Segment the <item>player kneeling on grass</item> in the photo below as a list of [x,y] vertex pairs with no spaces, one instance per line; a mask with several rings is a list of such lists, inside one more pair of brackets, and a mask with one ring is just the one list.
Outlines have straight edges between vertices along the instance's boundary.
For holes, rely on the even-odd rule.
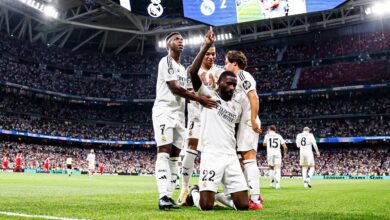
[[[237,76],[232,72],[226,71],[221,74],[217,82],[218,88],[216,91],[210,89],[203,85],[198,73],[203,58],[215,39],[212,30],[209,30],[205,38],[204,44],[201,49],[192,66],[189,70],[194,89],[199,95],[205,95],[210,96],[220,104],[214,109],[201,108],[201,122],[200,135],[198,149],[201,153],[199,186],[194,186],[186,200],[188,205],[193,204],[201,210],[211,210],[214,206],[215,199],[232,208],[239,210],[248,210],[249,206],[248,195],[248,187],[237,156],[236,151],[235,126],[239,121],[242,111],[241,106],[239,101],[232,98],[237,84]],[[224,185],[226,195],[217,192],[220,183]]]
[[264,138],[263,145],[263,146],[267,148],[267,161],[269,168],[269,174],[271,183],[271,187],[273,188],[280,189],[281,171],[281,159],[282,161],[280,146],[282,145],[284,149],[284,158],[286,158],[287,154],[287,147],[285,141],[282,137],[282,136],[277,133],[276,132],[276,126],[272,125],[268,127],[267,133]]

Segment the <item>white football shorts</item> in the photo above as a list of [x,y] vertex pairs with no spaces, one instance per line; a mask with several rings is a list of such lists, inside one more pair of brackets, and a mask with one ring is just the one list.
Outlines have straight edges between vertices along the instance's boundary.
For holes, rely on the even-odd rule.
[[277,164],[281,165],[282,163],[281,154],[270,154],[272,155],[267,155],[267,160],[268,166],[275,166],[275,164]]
[[306,166],[310,166],[315,165],[313,152],[309,151],[300,151],[300,165],[303,166],[303,165]]
[[200,191],[210,191],[217,192],[219,186],[221,183],[226,191],[225,194],[229,194],[237,192],[244,191],[248,190],[247,183],[240,165],[237,155],[232,155],[217,153],[202,152],[201,156],[200,169],[199,185]]
[[182,149],[183,147],[183,143],[185,132],[184,121],[184,117],[182,120],[176,119],[165,114],[162,114],[151,118],[153,119],[153,126],[154,130],[155,140],[157,144],[157,147],[169,144],[173,144],[176,148]]
[[[240,152],[244,152],[249,151],[253,149],[253,150],[257,151],[258,146],[259,134],[253,131],[251,126],[248,123],[240,122],[237,134],[237,151]],[[261,125],[261,124],[259,120],[258,121],[260,127]]]

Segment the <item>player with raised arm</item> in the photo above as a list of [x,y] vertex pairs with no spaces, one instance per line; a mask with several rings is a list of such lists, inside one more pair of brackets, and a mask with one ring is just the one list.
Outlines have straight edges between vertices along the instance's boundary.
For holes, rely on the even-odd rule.
[[93,149],[91,149],[90,152],[87,157],[88,165],[88,173],[89,177],[92,177],[95,171],[95,162],[96,156]]
[[211,108],[216,106],[216,102],[205,96],[198,96],[186,89],[187,79],[187,73],[183,65],[180,64],[180,56],[184,48],[182,35],[176,31],[167,35],[166,42],[168,52],[167,56],[163,57],[159,63],[158,72],[158,76],[156,86],[156,97],[152,112],[152,116],[155,139],[157,143],[157,158],[155,168],[155,174],[159,196],[159,208],[164,209],[177,208],[172,198],[172,196],[178,177],[178,160],[181,148],[182,149],[185,130],[184,125],[185,118],[184,113],[185,99],[199,102],[202,105]]
[[241,104],[243,109],[243,113],[240,121],[237,134],[237,151],[241,156],[244,166],[244,173],[250,189],[251,198],[250,207],[254,210],[262,210],[262,203],[263,199],[260,194],[260,173],[256,158],[258,145],[259,134],[261,133],[260,120],[258,115],[259,105],[259,101],[256,89],[256,82],[253,77],[249,72],[244,71],[247,65],[247,57],[240,51],[231,50],[226,54],[225,61],[225,70],[233,72],[237,75],[237,81],[236,96],[240,96]]
[[[186,203],[189,205],[194,204],[201,210],[209,210],[213,209],[215,199],[230,207],[240,210],[248,210],[247,184],[240,165],[236,152],[235,125],[239,121],[242,110],[239,101],[233,99],[234,92],[237,84],[237,77],[233,72],[225,71],[221,74],[217,82],[217,90],[212,90],[203,84],[198,74],[203,58],[215,39],[211,28],[206,35],[204,44],[201,49],[192,66],[189,70],[194,89],[197,93],[210,96],[218,102],[218,107],[210,109],[201,108],[201,124],[198,149],[201,153],[199,185],[195,185],[187,199]],[[217,194],[219,184],[223,184],[225,190],[224,194]]]
[[[189,182],[192,175],[195,160],[198,154],[197,148],[198,144],[200,125],[200,104],[194,101],[190,101],[187,106],[188,118],[187,130],[186,139],[187,137],[186,143],[187,145],[184,151],[184,157],[182,161],[182,187],[180,195],[178,199],[178,204],[183,205],[187,196],[189,192]],[[201,67],[198,72],[203,84],[207,86],[212,89],[215,89],[216,84],[215,83],[217,75],[223,72],[223,67],[219,66],[214,63],[216,58],[216,49],[213,44],[207,51],[201,65]],[[189,78],[188,83],[188,90],[193,89],[191,80]]]
[[[300,164],[302,167],[302,176],[304,184],[304,187],[307,188],[307,187],[311,188],[311,184],[310,179],[313,175],[315,170],[315,165],[312,147],[314,147],[317,157],[321,156],[320,155],[316,141],[314,135],[310,132],[310,128],[306,127],[304,127],[303,132],[297,135],[296,142],[297,147],[300,148]],[[308,166],[309,168],[309,172],[307,172]]]
[[286,158],[288,149],[286,145],[285,141],[281,135],[277,133],[276,132],[276,126],[272,125],[268,127],[267,133],[264,138],[263,145],[263,146],[267,148],[267,161],[269,168],[271,187],[278,189],[280,188],[281,174],[281,166],[282,162],[281,151],[280,146],[283,146],[284,150],[284,158]]

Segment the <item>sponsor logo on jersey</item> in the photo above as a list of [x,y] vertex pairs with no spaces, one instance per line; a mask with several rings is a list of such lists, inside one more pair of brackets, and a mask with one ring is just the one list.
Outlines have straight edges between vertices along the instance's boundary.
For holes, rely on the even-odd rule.
[[229,122],[235,122],[235,121],[237,117],[237,115],[236,114],[229,111],[225,109],[221,106],[220,105],[217,107],[218,113],[216,114]]

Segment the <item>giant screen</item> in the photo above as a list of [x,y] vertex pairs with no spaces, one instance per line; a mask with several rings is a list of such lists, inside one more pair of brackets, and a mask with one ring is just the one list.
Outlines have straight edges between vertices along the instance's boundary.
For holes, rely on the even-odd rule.
[[343,3],[346,0],[264,0],[183,0],[183,11],[185,17],[207,24],[215,26],[219,26],[246,22],[279,17],[332,9]]

